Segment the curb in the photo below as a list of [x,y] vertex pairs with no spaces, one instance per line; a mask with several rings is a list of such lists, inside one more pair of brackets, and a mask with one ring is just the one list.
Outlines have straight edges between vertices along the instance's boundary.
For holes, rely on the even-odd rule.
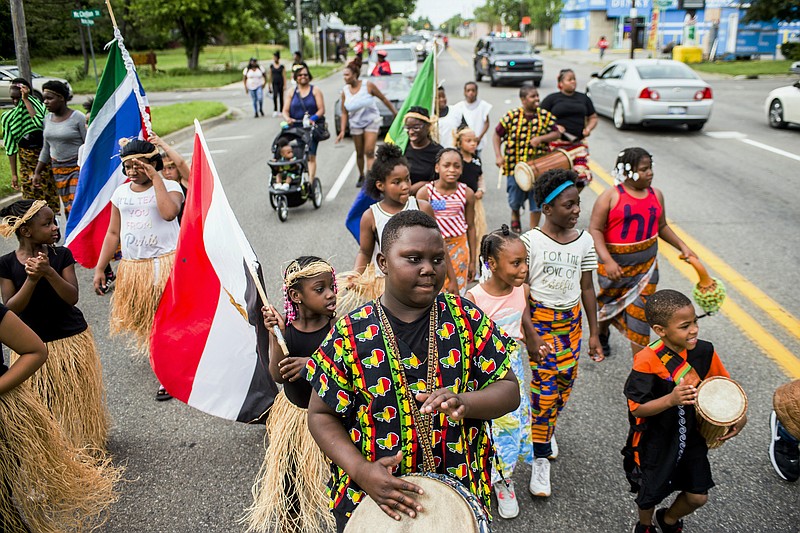
[[[220,115],[205,120],[200,122],[201,126],[205,129],[209,129],[221,124],[228,120],[235,120],[241,118],[241,112],[232,108],[228,108],[225,112]],[[180,143],[191,138],[194,134],[194,126],[191,125],[164,136],[164,139],[172,145]],[[0,199],[0,209],[22,198],[21,193],[15,193]]]

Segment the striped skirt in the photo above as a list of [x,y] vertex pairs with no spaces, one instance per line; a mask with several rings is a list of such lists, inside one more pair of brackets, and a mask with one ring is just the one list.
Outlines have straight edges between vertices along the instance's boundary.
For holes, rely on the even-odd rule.
[[[450,259],[455,273],[460,295],[465,294],[468,281],[468,277],[469,257],[470,253],[466,233],[458,236],[445,238],[445,242]],[[446,285],[451,280],[447,279]]]
[[68,218],[77,188],[80,171],[80,167],[77,164],[77,159],[65,161],[52,161],[52,173],[58,195],[64,205],[65,215]]
[[597,296],[599,310],[597,318],[601,321],[608,321],[631,341],[641,346],[645,346],[649,343],[650,329],[645,317],[644,306],[647,298],[655,292],[659,278],[657,260],[658,243],[656,235],[648,240],[631,244],[606,244],[607,248],[613,259],[621,268],[623,275],[619,280],[608,279],[605,266],[600,259],[597,272],[600,290]]
[[593,177],[588,165],[589,161],[589,155],[588,146],[584,141],[576,142],[572,142],[560,140],[549,143],[551,151],[558,149],[567,150],[567,151],[583,147],[585,155],[578,156],[573,159],[573,169],[578,175],[578,185],[582,187],[587,185],[592,181]]

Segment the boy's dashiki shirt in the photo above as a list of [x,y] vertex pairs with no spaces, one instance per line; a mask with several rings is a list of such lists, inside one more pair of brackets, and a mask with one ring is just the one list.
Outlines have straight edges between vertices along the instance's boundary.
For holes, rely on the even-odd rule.
[[[399,364],[403,364],[409,381],[411,372],[424,377],[409,387],[414,391],[425,390],[426,354],[415,354],[402,358],[393,355],[375,308],[377,302],[371,302],[337,321],[331,332],[307,365],[307,378],[324,402],[338,413],[352,440],[366,459],[373,462],[403,450],[403,459],[394,475],[418,472],[422,470],[419,441],[410,406],[403,396]],[[436,388],[448,388],[456,393],[479,390],[504,377],[509,370],[510,362],[507,350],[514,341],[506,335],[472,303],[453,295],[439,294],[435,302],[438,312]],[[483,501],[486,509],[490,509],[490,458],[492,453],[486,421],[471,419],[453,423],[442,413],[433,416],[434,457],[438,472],[458,480]],[[340,467],[332,463],[332,478],[328,485],[332,508],[349,516],[365,494]]]

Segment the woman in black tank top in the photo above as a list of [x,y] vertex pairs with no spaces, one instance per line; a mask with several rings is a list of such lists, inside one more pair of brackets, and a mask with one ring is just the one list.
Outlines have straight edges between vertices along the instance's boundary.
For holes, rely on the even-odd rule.
[[270,64],[269,71],[269,81],[268,85],[273,98],[274,108],[273,116],[277,116],[282,111],[284,104],[285,71],[285,67],[280,62],[280,52],[276,51],[273,56],[273,63]]
[[[283,384],[283,389],[276,399],[267,421],[267,437],[269,447],[254,487],[255,501],[246,514],[250,529],[262,531],[275,526],[281,531],[325,532],[333,529],[332,515],[327,512],[327,500],[323,488],[328,475],[328,468],[324,456],[317,446],[308,429],[306,412],[312,389],[306,378],[306,364],[328,334],[334,321],[337,291],[333,266],[318,257],[304,256],[292,262],[284,273],[285,319],[272,307],[262,308],[265,324],[271,335],[269,369],[274,381]],[[281,344],[282,340],[276,330],[285,338],[285,352]]]

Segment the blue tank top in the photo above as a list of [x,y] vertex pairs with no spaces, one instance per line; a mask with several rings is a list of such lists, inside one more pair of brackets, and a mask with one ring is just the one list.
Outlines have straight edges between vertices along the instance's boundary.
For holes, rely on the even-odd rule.
[[298,90],[296,88],[291,99],[289,114],[292,119],[297,120],[302,120],[306,112],[311,116],[317,113],[318,110],[315,98],[313,92],[313,85],[309,85],[311,89],[305,98],[301,98]]

